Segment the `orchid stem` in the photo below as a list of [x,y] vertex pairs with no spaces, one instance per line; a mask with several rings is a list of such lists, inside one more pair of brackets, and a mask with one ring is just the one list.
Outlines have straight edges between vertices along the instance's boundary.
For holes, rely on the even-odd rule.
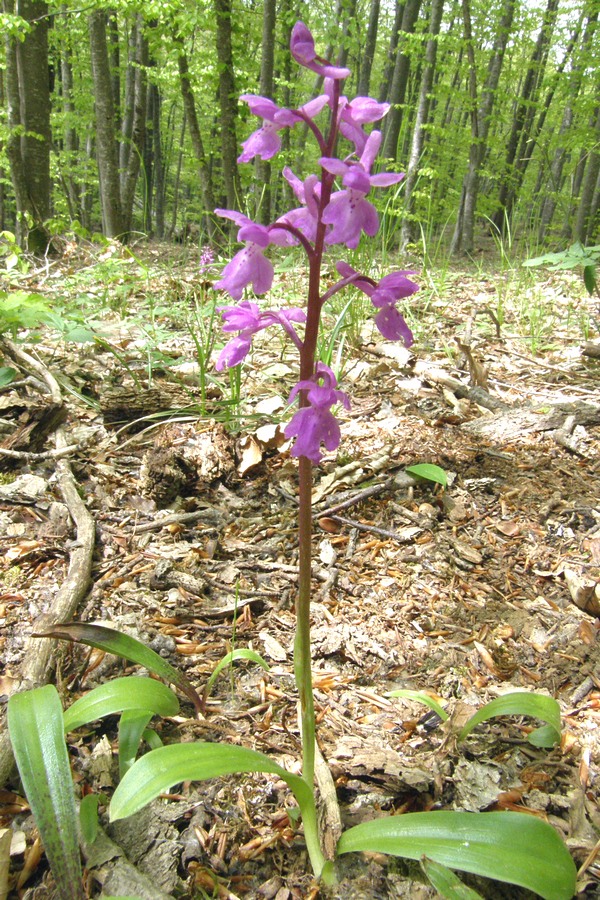
[[296,684],[299,693],[303,758],[303,778],[313,790],[314,784],[315,756],[315,719],[312,680],[310,630],[311,575],[312,562],[311,557],[312,522],[312,462],[302,455],[299,459],[299,522],[298,527],[299,549],[299,586],[296,604],[296,630],[294,654],[294,664]]

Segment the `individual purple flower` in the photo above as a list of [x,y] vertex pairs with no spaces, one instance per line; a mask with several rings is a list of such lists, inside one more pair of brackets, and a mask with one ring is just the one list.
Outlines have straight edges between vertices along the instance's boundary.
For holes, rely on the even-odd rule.
[[[314,241],[316,237],[320,194],[320,182],[316,175],[309,175],[303,183],[288,166],[283,169],[284,176],[290,185],[294,193],[303,205],[282,215],[276,222],[294,226],[310,241]],[[288,232],[288,242],[294,244],[299,242]]]
[[[381,103],[369,97],[356,97],[349,103],[346,97],[341,96],[338,101],[338,114],[340,131],[346,139],[354,143],[356,155],[361,155],[364,150],[368,137],[362,126],[381,120],[389,112],[390,103]],[[333,107],[334,99],[334,82],[330,79],[325,79],[324,92],[327,96],[329,105]]]
[[351,74],[349,69],[331,65],[328,61],[316,55],[314,39],[310,31],[305,24],[299,21],[293,26],[290,43],[291,53],[296,62],[324,77],[339,80],[347,78]]
[[273,310],[262,312],[256,303],[249,301],[243,301],[236,306],[230,306],[218,308],[223,318],[223,331],[228,332],[238,331],[240,333],[230,340],[220,354],[216,364],[217,371],[221,371],[225,368],[230,368],[241,362],[249,352],[254,334],[274,324],[281,324],[296,343],[299,339],[291,323],[305,321],[306,317],[304,311],[298,308],[277,311]]
[[301,407],[294,415],[284,431],[287,438],[296,437],[291,453],[293,457],[305,456],[317,465],[320,461],[321,457],[320,447],[322,443],[329,452],[339,447],[341,436],[339,423],[331,411],[331,407],[341,402],[347,410],[351,407],[346,393],[337,389],[337,381],[331,369],[322,362],[318,362],[313,378],[299,381],[292,390],[289,399],[290,404],[300,391],[306,391],[307,406]]
[[330,173],[342,177],[342,182],[346,190],[335,192],[323,214],[323,222],[334,226],[327,237],[327,243],[345,243],[351,250],[358,246],[362,230],[371,237],[378,231],[379,221],[376,209],[365,197],[372,187],[382,187],[397,183],[404,177],[403,173],[383,173],[371,175],[370,171],[380,146],[382,137],[380,131],[373,131],[367,140],[358,162],[348,162],[326,157],[320,159],[321,166]]
[[285,237],[276,232],[271,232],[268,227],[253,222],[243,214],[231,210],[217,209],[215,211],[219,216],[233,220],[240,227],[237,236],[238,240],[245,243],[245,247],[236,254],[226,266],[221,275],[221,279],[213,285],[214,289],[227,291],[236,300],[240,299],[246,286],[251,283],[256,294],[266,293],[271,287],[274,275],[272,263],[264,256],[263,251],[270,243],[286,244]]
[[301,121],[305,121],[305,117],[314,118],[328,102],[328,97],[320,96],[310,101],[297,111],[281,108],[270,99],[253,95],[242,95],[240,99],[246,101],[252,113],[263,120],[262,126],[254,132],[250,136],[242,145],[244,149],[237,162],[248,162],[257,155],[264,160],[270,160],[281,148],[281,139],[278,132],[286,127],[290,127]]
[[351,283],[370,297],[372,303],[379,311],[374,319],[376,325],[383,337],[389,340],[402,340],[407,348],[413,344],[413,336],[405,320],[396,307],[397,302],[410,296],[418,290],[419,286],[408,278],[413,272],[401,271],[390,273],[382,278],[378,283],[374,284],[371,279],[362,276],[347,263],[340,261],[336,266],[338,272],[345,279],[352,279]]

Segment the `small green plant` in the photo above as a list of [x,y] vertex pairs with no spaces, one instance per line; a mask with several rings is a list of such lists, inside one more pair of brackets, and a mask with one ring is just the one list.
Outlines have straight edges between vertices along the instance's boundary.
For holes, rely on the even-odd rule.
[[[179,705],[175,694],[161,682],[146,678],[130,676],[101,685],[78,699],[64,715],[57,689],[51,685],[14,695],[8,701],[8,729],[19,773],[55,879],[58,894],[61,900],[83,900],[84,896],[77,830],[77,817],[74,790],[65,740],[65,733],[109,715],[121,714],[119,730],[119,768],[122,776],[132,765],[146,727],[153,715],[172,716],[178,712]],[[87,800],[82,806],[82,829],[89,838],[95,836],[98,802]]]
[[15,273],[26,274],[29,269],[29,264],[26,257],[17,242],[15,236],[12,232],[4,230],[0,232],[0,258],[3,262],[6,273]]
[[585,286],[590,296],[594,294],[600,297],[600,289],[597,276],[597,268],[600,262],[600,245],[584,247],[580,242],[576,242],[564,251],[549,253],[524,261],[523,265],[529,267],[546,266],[552,270],[575,270],[581,267]]

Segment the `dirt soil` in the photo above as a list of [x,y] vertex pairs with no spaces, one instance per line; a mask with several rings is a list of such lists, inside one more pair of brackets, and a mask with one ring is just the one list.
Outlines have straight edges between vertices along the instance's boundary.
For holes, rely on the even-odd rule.
[[[568,310],[594,307],[575,278],[539,276],[552,305],[552,332],[531,352],[509,310],[501,323],[487,308],[498,287],[493,276],[451,274],[450,301],[422,303],[420,331],[411,354],[369,335],[348,352],[342,384],[353,403],[343,415],[341,447],[315,470],[313,670],[319,745],[335,779],[345,827],[384,814],[431,809],[522,809],[548,820],[561,833],[580,868],[580,896],[600,896],[599,836],[600,604],[600,360],[581,354],[582,336]],[[203,717],[182,696],[180,716],[153,725],[164,741],[227,741],[264,751],[292,770],[299,766],[299,737],[292,663],[297,550],[295,532],[297,467],[275,424],[294,379],[293,357],[272,357],[273,347],[261,342],[244,372],[237,434],[223,427],[226,393],[213,384],[201,416],[195,347],[190,335],[174,328],[158,348],[180,362],[155,366],[150,383],[136,327],[114,312],[105,318],[111,343],[68,344],[44,331],[41,340],[4,344],[5,363],[19,368],[19,381],[2,388],[0,519],[1,700],[41,679],[39,655],[50,654],[43,678],[57,684],[66,706],[88,689],[112,677],[139,670],[110,655],[73,644],[31,637],[55,622],[72,600],[73,561],[82,541],[62,486],[70,471],[94,524],[92,583],[77,594],[71,620],[104,624],[143,639],[203,690],[217,662],[234,647],[251,647],[270,664],[269,673],[246,661],[216,679]],[[343,863],[341,888],[327,894],[314,885],[286,786],[263,775],[181,786],[168,800],[157,801],[140,816],[105,828],[108,852],[87,855],[89,895],[126,893],[113,876],[114,841],[146,881],[142,897],[214,897],[265,900],[328,897],[363,898],[436,897],[417,867],[379,856]],[[460,745],[456,725],[485,702],[512,690],[540,691],[558,699],[563,715],[563,742],[553,750],[536,749],[525,739],[537,722],[506,716],[481,725]],[[53,897],[52,878],[36,843],[35,828],[13,772],[0,792],[0,822],[15,829],[12,897]],[[118,779],[116,720],[107,720],[68,736],[78,794],[98,790],[109,796]],[[430,692],[451,715],[446,723],[417,701],[390,697],[388,692],[405,688]],[[417,463],[433,463],[447,472],[448,487],[405,476],[404,468]],[[484,897],[528,897],[526,892],[469,879]],[[55,376],[60,396],[53,395],[43,372]],[[189,274],[171,272],[169,279],[189,283]],[[52,402],[66,415],[45,417]],[[38,363],[32,372],[21,350]]]

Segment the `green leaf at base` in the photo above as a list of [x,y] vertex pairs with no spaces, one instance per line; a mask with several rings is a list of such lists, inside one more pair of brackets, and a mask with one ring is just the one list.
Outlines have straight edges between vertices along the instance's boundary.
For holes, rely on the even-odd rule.
[[315,801],[313,788],[302,777],[288,772],[268,756],[247,748],[226,744],[194,742],[164,746],[152,751],[137,760],[124,776],[113,796],[109,810],[110,820],[115,821],[134,814],[161,794],[170,790],[174,785],[184,781],[204,780],[230,774],[252,773],[259,772],[274,774],[286,783],[295,796],[302,814],[306,844],[314,871],[317,877],[323,872],[325,861],[319,843]]
[[561,728],[560,715],[560,707],[555,699],[545,695],[523,691],[518,691],[505,694],[496,698],[479,709],[468,721],[459,734],[459,741],[464,740],[471,731],[480,723],[490,718],[503,715],[524,715],[537,718],[547,723],[545,727],[536,730],[529,736],[530,742],[537,746],[551,747],[560,741]]
[[55,686],[49,685],[11,696],[8,703],[8,729],[13,750],[25,792],[41,837],[56,884],[58,895],[65,900],[77,900],[84,897],[77,831],[77,817],[71,773],[64,735],[62,706]]
[[476,813],[442,811],[438,812],[415,813],[378,819],[357,825],[343,834],[338,843],[338,853],[365,851],[385,853],[417,860],[424,855],[445,866],[521,886],[538,893],[545,900],[570,900],[574,895],[576,883],[576,868],[566,846],[552,827],[534,816],[511,812]]

